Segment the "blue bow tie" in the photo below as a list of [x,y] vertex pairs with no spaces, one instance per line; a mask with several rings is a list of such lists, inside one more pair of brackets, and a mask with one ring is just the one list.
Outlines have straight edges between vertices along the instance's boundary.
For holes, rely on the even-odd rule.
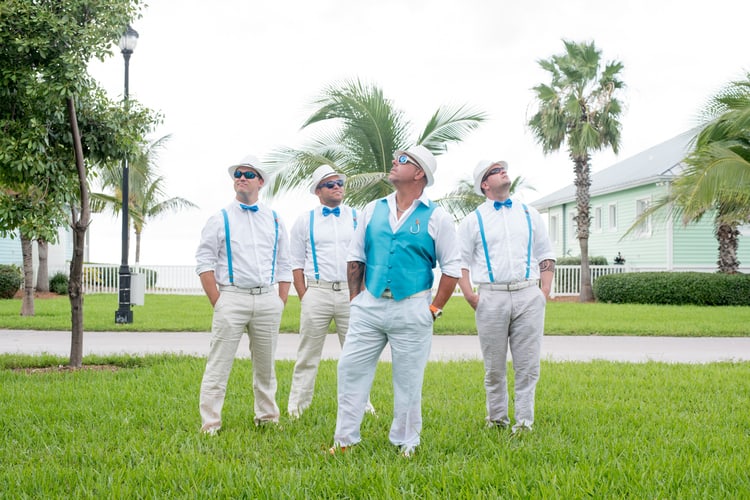
[[503,202],[497,201],[494,202],[494,207],[497,211],[498,210],[504,206],[504,207],[511,208],[512,206],[512,201],[511,199],[507,199],[507,200]]
[[259,209],[260,208],[256,205],[248,205],[240,203],[240,205],[241,209],[245,210],[249,210],[253,212],[257,212]]
[[331,209],[327,207],[323,207],[322,210],[322,215],[326,217],[332,214],[339,218],[340,215],[340,208],[338,207],[333,208],[335,209]]

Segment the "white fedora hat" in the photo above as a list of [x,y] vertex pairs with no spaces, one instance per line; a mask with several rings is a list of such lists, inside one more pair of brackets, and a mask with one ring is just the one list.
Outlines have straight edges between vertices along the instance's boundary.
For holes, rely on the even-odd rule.
[[310,193],[315,194],[317,188],[320,183],[325,179],[332,176],[336,176],[340,178],[344,181],[346,180],[346,175],[336,172],[329,164],[325,164],[318,167],[313,173],[312,178],[312,182],[310,188]]
[[400,154],[405,154],[415,160],[425,173],[427,181],[426,187],[434,184],[434,175],[437,168],[435,157],[428,149],[421,145],[416,145],[405,151],[399,150],[394,153],[397,158]]
[[484,197],[481,186],[485,174],[494,166],[499,166],[508,169],[508,163],[505,161],[500,161],[480,160],[476,166],[473,173],[474,181],[474,189],[477,194]]
[[243,166],[251,168],[257,172],[261,177],[264,181],[264,183],[268,183],[269,179],[267,174],[263,165],[258,158],[253,155],[247,155],[239,162],[228,167],[228,172],[230,177],[234,180],[234,173],[237,168]]

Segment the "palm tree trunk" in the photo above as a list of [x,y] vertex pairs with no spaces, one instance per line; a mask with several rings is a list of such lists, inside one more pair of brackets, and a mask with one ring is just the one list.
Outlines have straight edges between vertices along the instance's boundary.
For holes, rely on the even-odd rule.
[[740,263],[737,258],[738,242],[739,232],[736,226],[731,224],[723,223],[716,221],[716,237],[719,245],[718,250],[719,258],[717,262],[718,266],[718,272],[726,274],[737,274]]
[[141,231],[136,231],[136,235],[135,256],[135,263],[136,267],[139,263],[140,259],[140,257]]
[[588,244],[590,228],[590,197],[591,175],[589,162],[590,158],[588,155],[578,156],[571,154],[571,157],[575,165],[574,169],[575,177],[574,184],[576,188],[577,212],[574,218],[577,228],[577,237],[579,241],[581,256],[581,282],[579,300],[581,302],[588,302],[594,300],[589,265]]

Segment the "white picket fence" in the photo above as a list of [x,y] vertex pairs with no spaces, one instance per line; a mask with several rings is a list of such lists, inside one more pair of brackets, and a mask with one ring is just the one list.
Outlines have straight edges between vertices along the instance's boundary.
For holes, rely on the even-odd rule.
[[[145,294],[168,294],[199,295],[204,294],[194,266],[156,266],[143,266],[131,269],[135,273],[145,274]],[[84,293],[90,294],[97,293],[117,293],[119,280],[119,264],[84,264],[83,281]],[[561,265],[556,267],[552,296],[574,296],[580,294],[580,266],[572,265]],[[590,266],[592,282],[602,275],[625,272],[640,271],[655,271],[664,269],[636,269],[629,266],[617,265],[608,266]],[[291,293],[295,292],[292,286]],[[457,288],[456,293],[460,293]]]

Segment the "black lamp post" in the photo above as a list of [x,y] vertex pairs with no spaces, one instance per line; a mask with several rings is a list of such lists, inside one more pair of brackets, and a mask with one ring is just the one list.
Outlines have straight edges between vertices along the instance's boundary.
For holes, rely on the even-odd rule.
[[[115,314],[115,323],[124,324],[133,322],[133,314],[131,308],[131,275],[128,263],[129,209],[129,167],[127,156],[123,161],[122,184],[122,257],[119,273],[119,307]],[[124,58],[125,67],[124,76],[124,104],[127,111],[129,94],[129,60],[136,46],[139,34],[129,25],[120,40],[119,45]]]

